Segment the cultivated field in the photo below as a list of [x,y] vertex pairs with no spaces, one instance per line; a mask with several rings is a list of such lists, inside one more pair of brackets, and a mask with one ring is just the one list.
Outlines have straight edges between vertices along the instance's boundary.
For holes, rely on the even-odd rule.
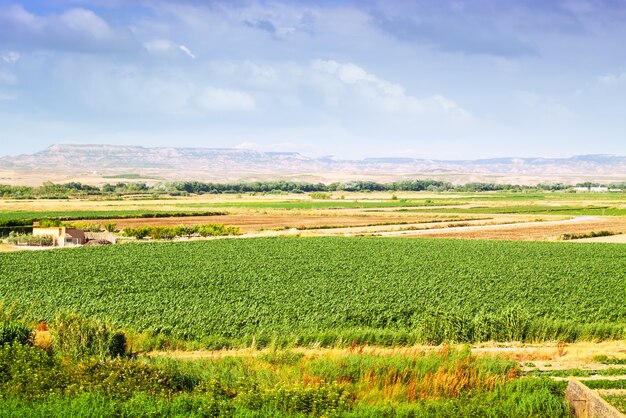
[[[113,223],[118,231],[135,227],[222,224],[242,229],[243,234],[225,237],[178,236],[171,242],[129,238],[118,232],[118,245],[28,252],[0,243],[0,411],[11,410],[17,416],[103,416],[347,416],[467,416],[570,416],[564,397],[567,376],[575,376],[618,408],[625,409],[626,343],[626,263],[623,244],[626,233],[626,200],[622,193],[397,193],[333,193],[330,199],[316,200],[307,195],[228,195],[163,198],[144,196],[114,200],[0,200],[0,224],[7,226],[48,219],[95,224]],[[614,240],[615,244],[586,242],[591,240]]]
[[111,320],[116,326],[139,332],[152,331],[177,338],[204,342],[207,347],[248,344],[253,339],[267,342],[280,337],[285,343],[335,345],[338,341],[390,345],[451,341],[523,341],[605,339],[624,338],[626,327],[626,263],[621,245],[602,244],[528,243],[476,241],[357,238],[255,238],[160,244],[126,245],[30,253],[2,254],[3,279],[0,285],[0,298],[8,302],[17,301],[27,312],[50,319],[62,309]]
[[[149,225],[187,225],[217,223],[241,227],[247,236],[266,235],[268,230],[275,230],[273,235],[292,234],[289,230],[299,229],[305,235],[358,235],[369,234],[458,238],[522,240],[558,240],[565,234],[588,234],[603,230],[617,235],[626,232],[626,200],[623,193],[508,193],[504,192],[482,193],[430,193],[426,192],[370,193],[346,193],[329,194],[330,200],[316,200],[307,195],[210,195],[191,197],[154,199],[147,196],[114,200],[71,199],[67,200],[0,200],[0,225],[10,222],[27,224],[33,220],[47,218],[77,219],[102,223],[105,219],[116,224],[119,228]],[[611,238],[620,243],[619,238]]]

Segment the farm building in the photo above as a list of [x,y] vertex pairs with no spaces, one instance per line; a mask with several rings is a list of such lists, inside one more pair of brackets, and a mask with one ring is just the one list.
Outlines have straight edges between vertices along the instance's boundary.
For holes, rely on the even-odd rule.
[[64,247],[70,245],[83,245],[86,241],[84,232],[80,229],[61,226],[57,227],[41,227],[37,225],[33,225],[33,236],[52,236],[54,240],[54,244],[60,247]]

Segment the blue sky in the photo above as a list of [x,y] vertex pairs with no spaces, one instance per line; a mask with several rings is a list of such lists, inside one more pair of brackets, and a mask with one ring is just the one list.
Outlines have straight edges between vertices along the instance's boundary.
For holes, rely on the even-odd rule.
[[167,146],[238,147],[270,151],[296,151],[313,156],[332,155],[342,158],[381,156],[460,159],[505,156],[565,156],[594,153],[626,154],[626,2],[615,0],[329,1],[216,1],[82,0],[0,1],[0,155],[30,153],[56,143],[99,143]]

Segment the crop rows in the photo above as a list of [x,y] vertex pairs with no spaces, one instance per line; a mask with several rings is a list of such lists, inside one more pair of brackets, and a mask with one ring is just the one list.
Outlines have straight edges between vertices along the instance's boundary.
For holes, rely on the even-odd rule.
[[395,343],[448,341],[499,340],[618,338],[626,336],[626,256],[621,245],[438,240],[334,238],[287,238],[241,239],[159,244],[129,244],[117,246],[0,254],[0,299],[6,303],[17,302],[32,315],[49,318],[62,309],[110,320],[115,325],[138,331],[150,330],[196,341],[208,337],[232,339],[263,335],[320,335],[324,333],[347,338],[351,336],[368,341],[366,335],[385,335]]

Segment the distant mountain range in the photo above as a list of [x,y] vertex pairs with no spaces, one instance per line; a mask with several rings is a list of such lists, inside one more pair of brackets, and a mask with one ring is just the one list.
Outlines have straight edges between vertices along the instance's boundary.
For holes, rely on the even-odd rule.
[[342,160],[330,158],[313,158],[290,152],[262,152],[243,149],[150,147],[106,145],[84,145],[58,144],[31,155],[8,156],[0,158],[0,168],[12,170],[41,170],[51,172],[125,173],[134,172],[149,173],[167,179],[249,179],[254,177],[313,175],[326,178],[342,178],[343,174],[372,176],[377,175],[402,176],[416,174],[438,177],[455,174],[489,176],[537,176],[550,178],[556,176],[622,176],[626,181],[626,157],[613,155],[586,155],[567,158],[500,158],[469,160],[438,160],[403,158],[369,158],[358,160]]

